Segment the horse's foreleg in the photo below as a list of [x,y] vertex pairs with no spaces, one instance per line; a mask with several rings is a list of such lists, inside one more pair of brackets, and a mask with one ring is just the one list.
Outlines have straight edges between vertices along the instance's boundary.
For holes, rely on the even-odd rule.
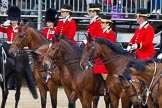
[[73,92],[70,94],[68,106],[70,108],[75,108],[75,106],[76,108],[75,103],[78,98],[78,96],[75,91],[71,91]]
[[47,94],[47,90],[44,86],[43,84],[42,86],[42,83],[38,81],[37,82],[37,83],[39,90],[41,98],[41,108],[46,108],[46,102]]
[[105,96],[104,95],[105,107],[105,108],[109,108],[109,105],[112,106],[111,103],[110,97],[109,94]]
[[57,106],[57,87],[56,83],[51,80],[52,79],[49,79],[48,83],[49,93],[50,91],[50,96],[51,100],[52,108],[56,108]]
[[18,106],[18,104],[20,97],[20,93],[21,95],[20,91],[22,83],[22,76],[21,79],[17,79],[16,77],[16,87],[15,100],[15,108],[19,107]]
[[8,93],[7,84],[4,90],[4,86],[2,82],[1,84],[2,94],[2,99],[1,108],[5,108],[6,102],[8,95],[9,91]]
[[92,94],[86,91],[83,91],[83,108],[92,108],[92,102],[93,98]]
[[[115,96],[115,95],[110,92],[110,98],[112,105],[113,108],[118,108],[119,102],[119,98]],[[124,108],[126,107],[121,107]]]
[[97,108],[99,99],[99,96],[93,96],[93,108]]

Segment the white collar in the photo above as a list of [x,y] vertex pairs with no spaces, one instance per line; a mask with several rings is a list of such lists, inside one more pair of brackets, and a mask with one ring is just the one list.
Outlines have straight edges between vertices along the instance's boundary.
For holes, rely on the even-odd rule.
[[70,16],[69,14],[67,17],[63,19],[64,24],[66,21]]
[[103,29],[103,33],[107,31],[105,30],[108,30],[110,27],[111,26],[107,26],[107,27]]
[[145,21],[141,24],[140,25],[140,29],[148,22],[146,21]]
[[97,14],[95,17],[91,19],[90,24],[99,16]]

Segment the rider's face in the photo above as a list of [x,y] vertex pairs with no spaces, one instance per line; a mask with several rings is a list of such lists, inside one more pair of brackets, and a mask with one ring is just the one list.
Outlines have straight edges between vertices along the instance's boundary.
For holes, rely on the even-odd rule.
[[63,11],[61,11],[61,14],[62,18],[66,18],[69,14],[69,12]]

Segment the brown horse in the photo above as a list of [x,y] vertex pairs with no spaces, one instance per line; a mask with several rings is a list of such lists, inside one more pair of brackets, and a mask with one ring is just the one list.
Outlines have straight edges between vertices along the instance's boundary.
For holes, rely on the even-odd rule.
[[90,36],[88,36],[87,39],[87,43],[85,46],[80,63],[82,68],[87,69],[93,67],[94,62],[96,57],[100,57],[103,61],[106,67],[109,71],[106,81],[107,88],[110,90],[110,98],[113,108],[118,108],[119,103],[119,99],[121,98],[122,104],[122,108],[127,108],[131,106],[131,104],[126,94],[122,91],[121,86],[121,85],[118,79],[114,77],[114,74],[118,74],[117,75],[121,74],[122,70],[124,71],[125,68],[128,62],[133,59],[133,56],[127,53],[120,47],[116,44],[106,39],[102,38],[94,38],[94,39]]
[[[162,67],[161,69],[162,64],[155,61],[156,60],[150,59],[148,60],[143,61],[139,60],[134,60],[130,62],[129,62],[127,67],[123,73],[124,74],[119,75],[120,80],[122,80],[122,82],[129,81],[130,83],[133,79],[134,76],[137,80],[138,80],[144,84],[145,84],[145,90],[140,93],[136,93],[135,97],[134,95],[134,100],[143,104],[147,104],[148,106],[148,108],[154,108],[158,106],[160,108],[162,108],[162,100],[161,102],[162,95],[161,97],[162,91],[161,92],[162,86],[161,87],[162,78],[161,80]],[[136,86],[132,85],[134,88],[134,91],[140,91],[139,87],[135,87]],[[128,86],[130,86],[129,84]]]
[[35,56],[38,58],[34,60],[34,75],[37,82],[38,87],[40,92],[41,98],[41,104],[42,108],[45,108],[46,106],[46,102],[47,92],[49,89],[51,100],[52,108],[56,108],[57,104],[57,86],[60,85],[61,81],[64,86],[65,91],[69,100],[73,101],[73,103],[69,101],[69,105],[74,104],[77,98],[77,96],[74,92],[72,88],[70,75],[69,75],[68,71],[64,71],[64,73],[63,75],[59,75],[59,71],[60,71],[57,67],[55,68],[54,69],[52,73],[52,77],[51,77],[46,84],[44,81],[44,79],[46,72],[43,65],[41,61],[43,56],[44,56],[48,48],[49,42],[42,34],[32,28],[28,27],[28,24],[27,24],[23,26],[20,26],[20,28],[15,37],[14,41],[9,50],[9,52],[13,55],[17,55],[20,49],[25,48],[23,47],[28,46],[31,52],[34,52],[39,54],[39,56]]
[[[91,108],[92,106],[93,95],[94,96],[103,95],[103,86],[100,79],[98,78],[94,75],[92,70],[82,70],[80,67],[80,60],[82,52],[82,49],[76,45],[75,45],[64,36],[55,36],[53,39],[53,43],[51,47],[48,49],[47,56],[48,57],[44,58],[44,65],[45,63],[46,67],[50,67],[53,60],[54,60],[56,64],[60,66],[62,65],[66,65],[66,66],[69,71],[73,81],[75,90],[77,93],[83,107],[84,108]],[[109,108],[109,102],[110,104],[109,96],[105,96],[106,104],[106,108]]]

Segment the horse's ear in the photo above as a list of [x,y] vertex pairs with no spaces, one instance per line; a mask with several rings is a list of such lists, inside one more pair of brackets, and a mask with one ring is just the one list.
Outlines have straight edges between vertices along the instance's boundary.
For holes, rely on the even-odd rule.
[[94,41],[93,40],[92,36],[88,33],[86,34],[85,35],[88,42]]
[[24,27],[24,22],[25,21],[21,20],[19,26],[18,32],[21,32],[23,25]]
[[31,21],[30,19],[25,25],[24,28],[26,30],[28,28]]

